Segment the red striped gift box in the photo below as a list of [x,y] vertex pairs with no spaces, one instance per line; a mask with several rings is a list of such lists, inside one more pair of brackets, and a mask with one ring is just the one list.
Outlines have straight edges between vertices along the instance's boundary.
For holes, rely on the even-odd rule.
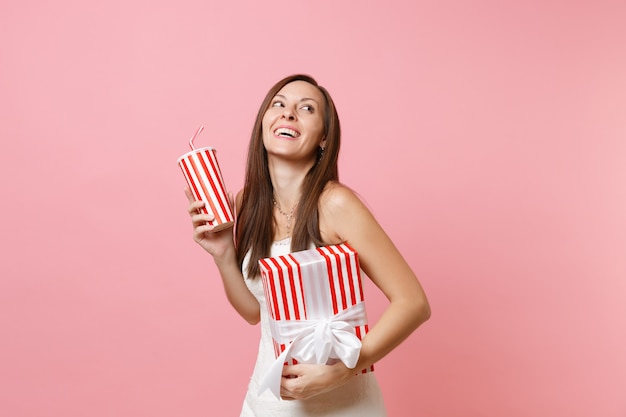
[[[341,356],[342,348],[328,345],[322,355],[315,350],[314,333],[319,333],[319,326],[328,326],[334,334],[330,339],[341,339],[341,333],[347,329],[355,340],[360,351],[360,341],[368,331],[360,267],[357,253],[348,244],[344,243],[287,254],[283,256],[261,259],[259,263],[270,321],[270,326],[276,358],[281,360],[277,365],[298,363],[330,363],[339,360],[346,362]],[[364,373],[374,371],[373,366],[359,371]],[[354,365],[358,356],[358,351],[353,359]],[[290,349],[290,353],[285,356],[285,351]],[[308,331],[308,336],[300,337]],[[336,330],[339,326],[344,330]],[[267,386],[273,383],[269,380]],[[326,361],[320,362],[320,358]]]
[[234,217],[226,191],[226,189],[216,155],[216,149],[209,147],[195,149],[181,156],[178,160],[178,164],[182,171],[196,201],[203,200],[206,204],[202,211],[205,214],[212,213],[216,219],[208,224],[215,226],[213,230],[219,230],[230,227],[234,224]]

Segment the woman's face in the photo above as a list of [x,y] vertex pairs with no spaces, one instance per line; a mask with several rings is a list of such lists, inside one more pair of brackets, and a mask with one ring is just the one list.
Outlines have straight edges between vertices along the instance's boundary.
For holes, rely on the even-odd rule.
[[263,143],[269,155],[275,156],[291,160],[299,160],[308,161],[317,159],[317,148],[324,145],[324,116],[325,108],[323,95],[318,88],[304,81],[294,81],[284,86],[271,101],[269,107],[266,111],[262,121]]

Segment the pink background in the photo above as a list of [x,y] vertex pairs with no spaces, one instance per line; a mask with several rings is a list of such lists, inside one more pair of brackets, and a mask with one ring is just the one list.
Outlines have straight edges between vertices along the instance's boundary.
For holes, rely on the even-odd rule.
[[[247,325],[228,306],[212,261],[192,240],[177,157],[187,151],[187,140],[201,123],[207,128],[196,143],[216,147],[229,189],[241,188],[246,146],[257,107],[270,85],[294,71],[312,74],[333,93],[345,128],[340,177],[363,197],[418,274],[432,302],[433,318],[376,367],[391,416],[493,417],[508,416],[626,417],[626,50],[625,1],[315,1],[154,1],[4,0],[0,6],[0,110],[2,217],[0,288],[0,415],[13,417],[192,416],[237,416],[256,352],[258,328]],[[372,322],[384,308],[383,297],[370,285],[365,289]]]

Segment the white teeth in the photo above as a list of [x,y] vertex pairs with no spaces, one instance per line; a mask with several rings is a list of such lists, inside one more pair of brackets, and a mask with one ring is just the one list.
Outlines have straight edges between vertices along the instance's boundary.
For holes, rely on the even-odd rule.
[[279,136],[287,136],[292,138],[296,138],[300,134],[296,131],[291,129],[285,128],[280,128],[274,131],[274,133]]

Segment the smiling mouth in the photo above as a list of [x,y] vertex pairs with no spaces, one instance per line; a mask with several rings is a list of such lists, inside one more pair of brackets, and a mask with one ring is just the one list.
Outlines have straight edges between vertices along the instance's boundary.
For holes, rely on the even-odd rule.
[[275,135],[280,137],[291,138],[296,138],[300,136],[300,133],[292,129],[286,128],[279,128],[274,131]]

